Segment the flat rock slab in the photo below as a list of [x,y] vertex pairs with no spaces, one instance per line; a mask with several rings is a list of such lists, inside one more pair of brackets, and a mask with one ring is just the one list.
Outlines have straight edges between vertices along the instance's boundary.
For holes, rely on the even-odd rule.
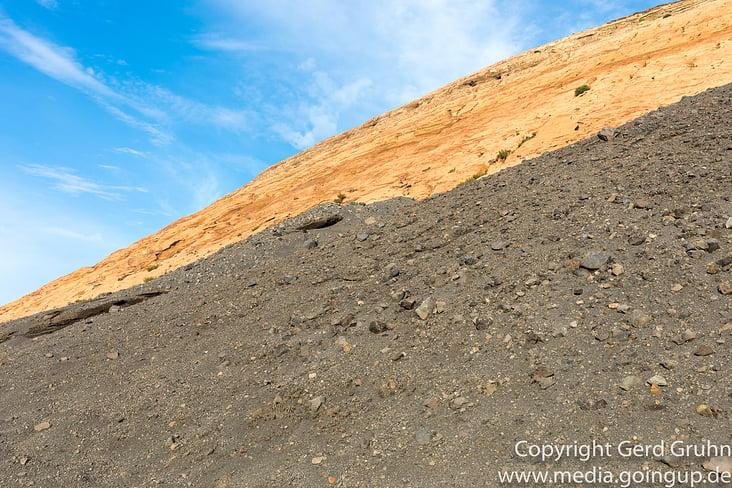
[[611,256],[607,253],[601,252],[595,252],[591,251],[586,254],[580,261],[580,267],[590,270],[595,270],[599,269],[603,266],[609,262]]
[[71,304],[65,307],[9,322],[0,335],[0,344],[14,337],[21,337],[32,338],[53,333],[77,322],[102,314],[107,313],[112,309],[130,306],[169,292],[169,290],[146,291],[133,293],[128,290],[108,296],[92,300],[87,302]]

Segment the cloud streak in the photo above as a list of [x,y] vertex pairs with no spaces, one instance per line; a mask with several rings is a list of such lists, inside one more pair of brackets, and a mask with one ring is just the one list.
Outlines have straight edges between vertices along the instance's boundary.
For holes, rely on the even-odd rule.
[[254,42],[250,42],[229,38],[204,37],[194,40],[194,44],[199,48],[209,50],[231,52],[245,52],[262,51],[268,49],[264,45]]
[[56,0],[36,0],[37,3],[47,9],[52,10],[58,8],[58,1]]
[[230,109],[225,107],[205,104],[176,94],[164,88],[144,83],[128,84],[128,88],[135,98],[146,100],[154,100],[155,106],[163,108],[158,108],[161,117],[168,118],[167,112],[173,112],[178,119],[197,125],[211,125],[229,130],[236,133],[249,129],[250,114],[244,111]]
[[123,193],[132,192],[147,192],[145,188],[135,187],[103,185],[81,177],[73,173],[71,169],[60,167],[53,167],[41,165],[29,165],[25,166],[19,166],[22,170],[31,175],[53,180],[55,189],[76,196],[82,194],[89,194],[106,200],[119,201],[124,200]]
[[[177,95],[163,88],[136,80],[121,82],[111,79],[107,80],[99,73],[90,67],[86,67],[79,62],[73,49],[60,46],[19,27],[13,20],[0,14],[0,47],[24,63],[60,82],[86,93],[118,120],[147,134],[154,144],[163,145],[171,143],[175,138],[170,127],[181,121],[197,125],[210,125],[239,134],[250,127],[250,116],[245,112],[224,107],[209,105]],[[227,45],[218,43],[219,47]]]
[[85,234],[73,231],[69,229],[57,227],[43,227],[38,230],[52,235],[81,241],[97,243],[103,242],[103,238],[101,233]]
[[48,76],[68,85],[98,96],[115,99],[119,98],[117,94],[93,75],[91,71],[86,69],[74,59],[74,52],[68,48],[63,48],[38,37],[18,27],[11,19],[4,17],[0,15],[0,46],[18,59],[40,71]]
[[148,155],[145,152],[136,150],[132,148],[126,147],[117,147],[113,149],[113,150],[120,153],[129,154],[140,157],[145,157]]

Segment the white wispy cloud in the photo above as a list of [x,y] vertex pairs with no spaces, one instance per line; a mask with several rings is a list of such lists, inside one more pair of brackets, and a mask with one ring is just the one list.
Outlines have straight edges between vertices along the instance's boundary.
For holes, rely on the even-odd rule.
[[63,48],[34,35],[27,31],[20,28],[10,19],[0,14],[0,46],[20,60],[49,76],[68,85],[84,90],[92,94],[112,98],[118,98],[117,94],[74,59],[75,55],[74,51],[69,48]]
[[57,0],[36,0],[37,3],[42,6],[48,9],[52,10],[58,8],[59,5]]
[[222,196],[219,180],[213,172],[208,172],[202,174],[200,179],[193,189],[194,200],[196,208],[200,209],[209,205]]
[[35,164],[33,165],[19,166],[22,170],[29,174],[49,179],[54,182],[54,188],[60,191],[73,195],[88,194],[107,200],[115,200],[119,201],[124,199],[124,193],[131,192],[147,192],[146,188],[138,187],[117,186],[111,185],[103,185],[77,175],[71,169],[62,167],[53,167]]
[[202,37],[194,40],[195,45],[202,49],[232,52],[244,52],[261,51],[267,49],[266,47],[259,43],[253,42],[249,42],[231,38]]
[[288,143],[297,149],[304,149],[337,132],[339,128],[338,122],[340,113],[357,104],[373,84],[370,79],[360,79],[344,86],[338,86],[332,81],[327,73],[317,70],[312,76],[310,87],[310,100],[302,103],[287,117],[287,121],[277,122],[272,126],[272,130],[278,134]]
[[58,81],[87,93],[116,118],[129,125],[144,131],[157,143],[166,143],[172,141],[172,135],[162,130],[154,124],[130,115],[119,107],[128,106],[136,109],[144,114],[145,108],[144,103],[140,103],[114,90],[90,67],[85,67],[77,61],[74,50],[59,46],[52,42],[34,35],[18,26],[10,19],[0,14],[0,46],[18,59],[50,77]]
[[170,126],[183,122],[199,125],[211,125],[237,133],[250,128],[250,116],[245,112],[227,107],[205,104],[176,94],[164,88],[137,80],[117,80],[104,76],[100,71],[79,62],[73,49],[60,46],[49,40],[41,38],[22,28],[0,12],[0,47],[18,59],[50,77],[86,93],[117,119],[130,126],[147,133],[153,142],[159,145],[169,144],[175,139]]
[[219,22],[213,30],[196,41],[201,46],[224,51],[253,49],[255,41],[241,25],[257,25],[256,47],[269,50],[290,60],[290,69],[297,69],[302,83],[283,90],[287,99],[272,102],[269,125],[279,137],[297,149],[301,149],[387,110],[407,102],[462,76],[469,74],[520,50],[522,29],[519,15],[495,0],[381,0],[350,2],[334,0],[316,0],[304,3],[293,0],[272,0],[268,2],[241,2],[237,0],[198,0],[223,14],[230,22]]
[[38,230],[42,232],[53,235],[82,241],[93,242],[103,242],[103,237],[101,233],[97,232],[90,234],[86,234],[74,231],[70,229],[58,227],[42,227]]
[[101,104],[113,115],[119,120],[130,126],[147,133],[153,143],[160,145],[168,144],[174,140],[174,136],[169,131],[161,129],[159,124],[149,122],[133,117],[121,109],[107,102],[101,101]]
[[136,83],[126,83],[125,88],[133,99],[149,101],[146,108],[150,111],[149,115],[159,120],[170,120],[170,113],[175,114],[175,118],[197,125],[211,125],[229,130],[233,132],[240,132],[249,128],[250,113],[221,106],[205,104],[176,94],[162,87],[146,83],[138,82]]
[[[494,0],[381,0],[350,2],[323,0],[304,2],[293,0],[272,0],[268,2],[241,2],[237,0],[206,0],[208,4],[223,10],[236,23],[244,22],[264,25],[269,36],[257,41],[268,48],[301,54],[304,60],[312,57],[321,65],[333,70],[339,65],[345,65],[360,78],[368,76],[378,84],[378,77],[389,83],[407,82],[424,91],[429,91],[499,60],[519,48],[521,16],[509,7]],[[231,32],[219,33],[218,37],[245,44],[253,42],[244,36],[235,37],[235,24],[229,27]]]
[[114,151],[122,153],[129,154],[140,157],[146,157],[148,154],[142,151],[139,151],[132,148],[126,147],[117,147],[112,149],[114,150]]

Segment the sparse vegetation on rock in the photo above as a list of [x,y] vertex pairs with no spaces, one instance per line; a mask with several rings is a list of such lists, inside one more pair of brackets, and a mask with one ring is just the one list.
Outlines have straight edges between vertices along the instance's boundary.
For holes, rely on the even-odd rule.
[[520,142],[519,141],[518,147],[520,147],[527,142],[537,136],[537,132],[532,132],[532,133],[525,135]]
[[511,151],[507,149],[502,149],[497,153],[496,158],[498,160],[506,160],[509,156],[511,153]]
[[584,84],[582,85],[577,87],[574,92],[574,96],[577,97],[590,90],[592,88],[588,85]]

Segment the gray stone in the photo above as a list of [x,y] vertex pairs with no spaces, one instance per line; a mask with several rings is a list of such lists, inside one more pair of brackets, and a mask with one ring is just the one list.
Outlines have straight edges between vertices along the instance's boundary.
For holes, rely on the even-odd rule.
[[438,408],[440,405],[440,400],[434,396],[423,401],[422,405],[425,407],[432,409]]
[[484,317],[476,320],[475,323],[476,330],[485,330],[489,328],[493,323],[493,319],[490,317]]
[[318,246],[318,241],[314,239],[308,239],[303,243],[303,247],[307,249],[312,249]]
[[708,253],[712,253],[720,249],[721,246],[719,240],[715,239],[708,239],[706,242],[707,248],[706,246],[706,250]]
[[603,141],[611,141],[615,139],[615,138],[621,134],[620,130],[612,127],[604,127],[597,135],[598,138]]
[[640,200],[635,201],[633,204],[634,207],[640,209],[649,209],[649,210],[653,208],[653,203],[647,200],[640,199]]
[[551,333],[552,337],[563,337],[567,336],[568,330],[567,326],[560,324],[556,324],[553,328]]
[[469,399],[463,396],[461,396],[456,398],[452,401],[452,405],[456,407],[462,407],[468,404],[469,404]]
[[338,214],[332,214],[317,218],[311,218],[306,222],[296,227],[296,230],[302,231],[320,229],[331,226],[341,221],[344,218]]
[[697,333],[688,329],[686,329],[686,330],[682,332],[681,337],[682,341],[685,342],[691,341],[697,338],[698,337]]
[[687,250],[702,250],[706,251],[708,249],[708,245],[706,240],[702,238],[696,238],[688,242],[686,246]]
[[696,356],[706,356],[714,354],[715,351],[710,347],[706,345],[700,345],[694,352],[695,357]]
[[334,326],[349,327],[355,324],[356,320],[353,314],[347,313],[339,318],[335,318],[330,322]]
[[496,241],[498,242],[493,242],[490,246],[492,250],[497,251],[502,250],[509,247],[511,244],[510,242],[500,241]]
[[409,298],[405,298],[399,302],[399,306],[404,309],[407,310],[413,310],[416,304],[416,300]]
[[664,360],[660,363],[665,369],[670,370],[671,370],[678,366],[678,361],[671,359],[667,359],[665,360]]
[[611,256],[607,253],[590,251],[580,261],[580,267],[590,270],[595,270],[599,269],[609,261]]
[[431,297],[426,298],[420,305],[420,306],[415,309],[416,314],[418,315],[420,319],[424,320],[433,312],[435,305],[435,300]]
[[310,410],[314,412],[318,411],[325,401],[325,397],[322,395],[320,395],[308,400],[308,405]]
[[417,444],[422,445],[426,445],[430,443],[433,437],[433,435],[431,431],[427,429],[423,429],[415,433],[415,437]]
[[634,310],[630,315],[628,319],[632,326],[639,328],[645,327],[651,322],[651,317],[643,312],[639,310]]
[[392,299],[398,302],[407,297],[409,293],[405,290],[399,290],[391,293],[391,295],[390,295]]
[[725,473],[732,476],[732,456],[720,456],[718,457],[712,457],[703,464],[704,468],[711,471],[715,471],[721,473]]
[[627,391],[631,389],[636,386],[640,385],[642,382],[638,376],[632,375],[624,378],[619,386],[623,390]]
[[647,380],[647,383],[651,385],[663,386],[667,386],[668,384],[667,380],[662,376],[660,375],[655,375],[653,376]]
[[382,321],[378,320],[372,320],[369,324],[369,331],[373,333],[382,333],[389,329],[386,323]]
[[657,459],[661,462],[673,468],[677,468],[683,465],[684,458],[682,457],[671,455],[666,455]]
[[551,387],[556,384],[557,380],[553,377],[546,377],[548,378],[543,378],[538,382],[541,389],[545,390]]
[[468,255],[464,255],[460,257],[461,264],[468,265],[468,266],[476,264],[479,260],[473,256]]
[[728,280],[719,284],[718,288],[719,292],[723,295],[728,295],[732,294],[732,280]]

